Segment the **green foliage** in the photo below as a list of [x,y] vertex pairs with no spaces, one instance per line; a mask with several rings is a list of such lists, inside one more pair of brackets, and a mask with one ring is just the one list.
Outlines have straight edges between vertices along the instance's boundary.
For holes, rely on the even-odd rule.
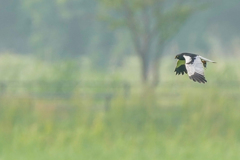
[[[21,56],[17,56],[12,54],[1,54],[0,72],[2,73],[0,77],[1,85],[1,92],[12,93],[10,94],[19,93],[40,94],[48,92],[51,93],[60,93],[58,94],[67,93],[69,94],[75,91],[75,82],[79,80],[80,75],[80,71],[79,62],[77,61],[70,60],[62,62],[59,61],[55,62],[45,62],[32,57]],[[13,85],[7,85],[11,83]]]
[[93,0],[87,1],[89,0],[62,0],[46,1],[48,0],[39,1],[23,0],[20,4],[22,11],[22,17],[26,17],[30,23],[28,33],[28,43],[31,48],[31,50],[34,54],[38,53],[42,57],[46,59],[53,59],[58,56],[65,57],[69,57],[81,55],[85,54],[88,50],[94,36],[100,36],[102,32],[98,32],[98,30],[101,26],[95,19],[97,8],[96,2]]
[[[112,1],[106,0],[99,1],[106,6],[109,10],[116,14],[110,14],[107,11],[105,15],[102,15],[101,19],[106,21],[115,28],[118,26],[120,27],[125,26],[129,30],[133,37],[133,41],[138,41],[134,38],[139,38],[139,42],[134,42],[135,43],[139,43],[144,40],[144,37],[147,37],[151,42],[155,43],[153,40],[157,41],[157,44],[160,45],[170,38],[174,36],[181,27],[184,21],[194,12],[198,11],[198,7],[201,7],[197,3],[194,5],[189,5],[189,4],[160,0],[152,0],[148,1],[140,0],[135,0],[131,1],[121,0]],[[141,47],[141,45],[139,44],[134,47]],[[136,48],[137,51],[144,49],[140,49]]]
[[[217,60],[218,64],[210,64],[206,72],[208,83],[204,85],[190,81],[187,76],[175,76],[173,72],[175,62],[169,61],[167,56],[162,69],[163,76],[161,85],[155,90],[143,90],[134,75],[139,69],[132,59],[122,70],[118,71],[118,81],[128,80],[131,85],[131,91],[127,97],[122,94],[122,89],[110,90],[112,86],[108,83],[100,88],[95,84],[83,87],[78,86],[68,99],[62,98],[35,97],[27,92],[16,93],[20,89],[16,86],[12,92],[0,94],[0,138],[0,159],[20,159],[52,160],[57,159],[105,159],[127,159],[174,159],[181,160],[192,159],[200,160],[204,159],[211,160],[239,159],[240,128],[238,123],[240,119],[239,115],[240,109],[238,99],[240,95],[239,88],[240,75],[238,71],[237,60]],[[89,80],[99,80],[114,79],[109,75],[97,74],[87,69],[86,64],[82,65],[79,72],[75,62],[67,62],[59,64],[51,64],[31,58],[27,59],[20,56],[4,55],[0,56],[1,80],[7,79],[10,85],[11,80],[22,81],[21,75],[29,82],[33,80],[57,80],[70,81],[74,79]],[[105,93],[114,93],[107,111],[105,107]],[[93,98],[96,93],[100,94],[103,98]],[[130,70],[128,64],[137,67]],[[68,91],[67,87],[61,89]],[[85,93],[84,96],[78,93]]]
[[[95,102],[90,99],[83,99],[78,97],[67,100],[44,101],[39,99],[34,100],[28,97],[16,97],[14,102],[10,98],[2,96],[0,101],[1,105],[1,112],[0,131],[1,137],[5,137],[1,142],[1,157],[4,159],[13,159],[17,157],[21,159],[27,159],[35,157],[35,159],[145,159],[220,159],[224,159],[227,157],[233,159],[239,159],[239,154],[240,130],[238,123],[239,119],[239,103],[232,98],[240,96],[238,91],[226,97],[228,91],[218,86],[212,87],[207,86],[203,87],[189,87],[186,91],[186,86],[171,85],[171,86],[162,86],[155,98],[147,97],[143,99],[141,94],[132,96],[128,99],[124,99],[120,96],[114,98],[112,102],[112,108],[106,112],[100,108],[96,108]],[[230,91],[235,91],[232,87]],[[174,95],[171,90],[175,91]]]
[[196,7],[192,7],[187,5],[185,6],[180,7],[177,5],[172,8],[174,9],[168,10],[166,11],[163,15],[159,17],[160,21],[158,23],[159,30],[161,33],[163,41],[167,40],[172,37],[179,31],[180,27],[185,23],[182,22],[185,22],[193,12],[196,12]]
[[132,43],[135,49],[136,53],[139,58],[142,68],[141,74],[142,78],[143,85],[150,85],[154,87],[159,83],[159,70],[160,60],[162,56],[164,47],[169,40],[175,36],[182,26],[187,19],[195,12],[199,10],[199,4],[195,1],[192,3],[187,3],[187,1],[156,0],[144,1],[146,0],[130,0],[132,1],[122,0],[113,1],[105,0],[100,0],[104,7],[108,8],[108,12],[104,12],[104,14],[101,19],[109,23],[112,28],[124,27],[128,31],[131,36]]
[[22,11],[21,4],[21,0],[6,0],[8,1],[3,1],[1,2],[0,11],[0,18],[1,22],[0,29],[1,39],[0,37],[1,42],[0,46],[0,50],[5,50],[14,49],[19,51],[20,52],[24,52],[28,51],[27,49],[29,46],[27,42],[29,35],[30,23],[28,19],[28,16],[24,16],[24,14]]

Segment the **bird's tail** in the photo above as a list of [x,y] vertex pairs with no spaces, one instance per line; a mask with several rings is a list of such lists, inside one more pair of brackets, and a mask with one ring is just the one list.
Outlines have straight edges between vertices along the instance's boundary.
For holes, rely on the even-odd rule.
[[209,62],[216,63],[216,62],[208,59],[201,56],[198,57],[205,61]]

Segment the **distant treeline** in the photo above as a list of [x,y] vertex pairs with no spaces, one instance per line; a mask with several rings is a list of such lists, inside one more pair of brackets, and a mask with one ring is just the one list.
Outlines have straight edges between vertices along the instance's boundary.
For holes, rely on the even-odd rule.
[[[122,53],[130,54],[132,50],[129,51],[129,38],[124,30],[117,32],[108,28],[108,24],[101,20],[101,14],[106,12],[104,5],[101,5],[99,0],[42,0],[38,1],[28,0],[6,0],[1,2],[0,9],[0,52],[11,51],[20,54],[37,54],[44,57],[53,57],[57,56],[66,57],[74,57],[86,54],[93,56],[97,63],[105,64],[110,55],[116,54],[120,60]],[[191,48],[195,44],[201,51],[212,45],[205,39],[209,36],[216,36],[220,43],[231,46],[232,41],[229,41],[240,34],[238,34],[240,24],[238,19],[239,11],[238,12],[239,4],[238,0],[231,0],[226,2],[222,0],[216,4],[211,2],[207,8],[211,8],[212,10],[203,14],[186,24],[185,29],[175,39],[179,41],[180,49],[185,50]]]
[[102,53],[107,53],[107,49],[106,45],[111,45],[113,40],[113,35],[109,34],[105,26],[97,20],[96,16],[99,8],[94,0],[50,0],[33,1],[31,0],[10,0],[6,1],[2,1],[0,7],[0,43],[0,52],[8,50],[22,54],[28,53],[37,54],[44,56],[53,56],[57,55],[64,56],[76,56],[84,54],[87,52],[90,53],[89,48],[93,49],[93,46],[102,51]]

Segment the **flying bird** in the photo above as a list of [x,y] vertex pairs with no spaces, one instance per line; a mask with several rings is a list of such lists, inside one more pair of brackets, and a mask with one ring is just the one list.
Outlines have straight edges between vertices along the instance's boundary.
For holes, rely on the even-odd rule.
[[184,74],[184,73],[188,74],[189,78],[193,80],[194,82],[205,83],[207,82],[204,75],[204,68],[206,68],[208,62],[217,63],[213,61],[203,57],[202,56],[190,53],[182,53],[177,55],[176,55],[175,59],[178,59],[176,68],[175,69],[176,75]]

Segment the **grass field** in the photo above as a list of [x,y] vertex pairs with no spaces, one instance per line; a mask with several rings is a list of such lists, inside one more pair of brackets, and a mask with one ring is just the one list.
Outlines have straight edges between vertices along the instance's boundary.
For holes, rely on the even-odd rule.
[[[217,60],[218,64],[209,64],[206,72],[207,84],[200,84],[190,81],[187,76],[175,76],[173,72],[175,61],[170,59],[162,65],[161,72],[161,83],[156,90],[147,89],[143,90],[139,83],[137,76],[139,72],[137,62],[126,63],[124,67],[107,73],[91,72],[91,67],[87,66],[87,62],[65,62],[52,64],[29,58],[9,54],[0,56],[0,80],[6,82],[0,96],[0,160],[56,160],[133,160],[152,160],[156,159],[169,160],[219,160],[240,159],[240,103],[239,99],[240,95],[239,86],[240,75],[238,68],[237,60]],[[85,85],[65,85],[66,81],[70,83],[83,80],[91,84],[91,80],[97,84]],[[127,82],[131,85],[127,96],[123,88],[119,87],[122,82]],[[106,82],[114,82],[118,87],[108,87]],[[45,81],[57,83],[50,87]],[[107,95],[111,93],[111,100],[107,101]],[[42,84],[32,84],[36,81]],[[58,93],[68,93],[67,96]],[[79,69],[75,68],[80,65]]]

